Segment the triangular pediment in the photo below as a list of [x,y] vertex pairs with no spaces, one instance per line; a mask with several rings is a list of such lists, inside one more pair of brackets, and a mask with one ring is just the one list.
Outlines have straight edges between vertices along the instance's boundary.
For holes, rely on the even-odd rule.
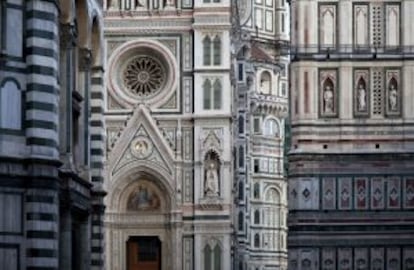
[[114,175],[124,167],[134,162],[138,164],[140,161],[146,164],[152,164],[157,168],[164,168],[168,173],[172,174],[173,170],[174,154],[157,126],[148,109],[143,105],[141,105],[135,109],[133,115],[128,121],[125,127],[116,142],[109,156],[109,168],[111,175]]

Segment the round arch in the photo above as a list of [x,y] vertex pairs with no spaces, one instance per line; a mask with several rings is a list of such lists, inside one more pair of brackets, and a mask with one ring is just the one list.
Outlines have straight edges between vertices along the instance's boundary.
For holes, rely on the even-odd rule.
[[268,200],[267,199],[269,192],[271,192],[271,190],[273,190],[277,193],[278,197],[278,201],[276,202],[278,205],[282,204],[282,194],[283,194],[279,187],[274,185],[273,185],[266,187],[263,193],[264,195],[264,199],[266,202],[267,203],[275,203]]
[[63,0],[59,0],[60,12],[60,23],[64,24],[71,23],[73,20],[75,16],[75,8],[73,4],[73,1]]
[[264,133],[266,127],[265,126],[268,121],[276,121],[277,125],[278,125],[279,135],[275,137],[282,138],[284,134],[283,131],[282,124],[280,120],[278,118],[271,115],[268,116],[263,119],[262,125],[262,129]]
[[91,40],[92,62],[92,66],[96,66],[101,67],[105,64],[104,63],[102,52],[102,47],[104,42],[103,39],[102,22],[99,18],[98,16],[95,16],[92,21]]
[[76,4],[75,8],[76,12],[76,18],[78,34],[78,47],[83,48],[90,48],[90,38],[89,38],[91,26],[91,22],[89,16],[89,7],[86,0],[75,0]]
[[123,198],[123,195],[127,194],[129,189],[140,179],[144,179],[150,182],[159,189],[159,190],[165,197],[166,206],[167,205],[171,206],[169,210],[173,210],[177,204],[174,194],[174,189],[171,183],[171,177],[163,168],[155,168],[153,164],[145,164],[143,161],[138,164],[135,162],[127,165],[112,176],[111,186],[107,188],[108,192],[107,199],[107,206],[109,211],[113,211],[120,212],[124,211],[125,203],[126,198]]

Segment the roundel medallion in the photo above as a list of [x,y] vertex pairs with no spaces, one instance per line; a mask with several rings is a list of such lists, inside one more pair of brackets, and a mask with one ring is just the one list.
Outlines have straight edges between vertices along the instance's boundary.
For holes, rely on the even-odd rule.
[[150,140],[147,138],[143,136],[140,136],[132,141],[131,146],[131,151],[134,156],[139,159],[144,159],[151,155],[153,148],[153,146]]

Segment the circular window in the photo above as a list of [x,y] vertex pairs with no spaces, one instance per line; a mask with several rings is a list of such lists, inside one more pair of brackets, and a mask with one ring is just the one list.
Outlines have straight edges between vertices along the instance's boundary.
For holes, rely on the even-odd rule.
[[144,103],[152,107],[160,107],[169,101],[178,86],[178,66],[174,55],[163,45],[156,41],[148,40],[135,40],[124,44],[112,53],[109,63],[108,82],[108,90],[110,94],[121,107],[126,108],[133,108],[139,103]]
[[149,56],[142,56],[144,55],[133,58],[127,65],[123,73],[123,80],[126,88],[134,94],[140,97],[145,97],[150,96],[158,92],[162,87],[166,79],[164,74],[166,74],[165,69],[158,60]]

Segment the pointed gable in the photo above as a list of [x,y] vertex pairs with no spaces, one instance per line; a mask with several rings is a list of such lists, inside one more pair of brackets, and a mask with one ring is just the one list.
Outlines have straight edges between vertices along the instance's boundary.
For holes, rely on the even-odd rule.
[[156,167],[165,169],[169,174],[173,173],[173,167],[174,155],[171,149],[168,145],[157,126],[148,109],[144,105],[140,105],[135,110],[132,116],[128,121],[122,133],[113,148],[109,156],[109,169],[111,174],[113,175],[119,171],[125,166],[133,162],[152,163]]

